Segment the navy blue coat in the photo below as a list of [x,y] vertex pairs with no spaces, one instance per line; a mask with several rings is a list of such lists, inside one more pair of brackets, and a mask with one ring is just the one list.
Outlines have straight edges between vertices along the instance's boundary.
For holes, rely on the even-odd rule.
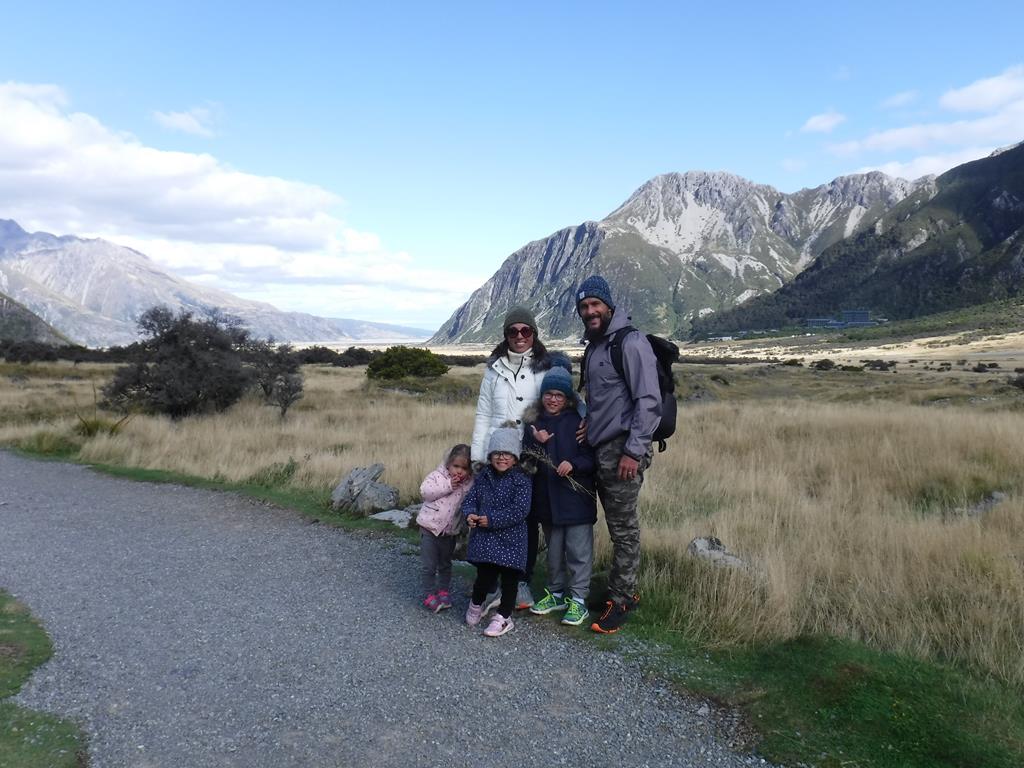
[[[533,500],[530,518],[542,523],[563,526],[597,523],[594,476],[596,465],[594,451],[590,446],[577,444],[576,434],[581,418],[575,409],[567,408],[554,417],[541,410],[535,420],[526,424],[523,447],[524,452],[544,453],[556,468],[565,459],[574,466],[570,477],[585,488],[590,495],[573,489],[568,479],[559,477],[553,468],[543,461],[537,461],[538,470],[533,479]],[[534,438],[531,426],[548,431],[553,436],[542,445]]]
[[531,481],[517,466],[500,475],[488,465],[476,478],[463,500],[461,510],[464,517],[470,514],[484,515],[488,517],[488,526],[470,529],[467,553],[467,560],[473,564],[488,563],[525,572],[527,556],[527,528],[526,519],[530,510],[532,486]]

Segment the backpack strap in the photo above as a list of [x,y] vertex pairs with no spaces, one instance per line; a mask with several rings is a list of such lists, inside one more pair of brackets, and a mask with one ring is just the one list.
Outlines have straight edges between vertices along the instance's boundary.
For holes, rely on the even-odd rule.
[[[612,336],[608,343],[612,364],[620,378],[624,381],[631,398],[632,396],[628,382],[625,377],[622,348],[622,340],[628,333],[637,329],[630,324],[617,330]],[[580,379],[576,392],[582,392],[585,385],[588,361],[593,348],[593,342],[585,346],[581,367]]]

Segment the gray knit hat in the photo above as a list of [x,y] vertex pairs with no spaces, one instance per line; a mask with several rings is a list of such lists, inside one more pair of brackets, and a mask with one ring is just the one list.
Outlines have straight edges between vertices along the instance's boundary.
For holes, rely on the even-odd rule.
[[514,427],[501,427],[494,430],[488,442],[487,451],[488,459],[494,452],[503,452],[512,454],[518,459],[521,452],[521,438],[519,430]]
[[537,333],[537,324],[534,316],[528,309],[518,306],[511,309],[507,314],[503,323],[503,330],[508,328],[512,325],[517,323],[528,325]]
[[579,302],[586,298],[597,298],[606,304],[610,309],[614,309],[615,305],[612,299],[610,287],[605,279],[598,275],[594,275],[585,279],[577,291],[576,297],[577,309]]

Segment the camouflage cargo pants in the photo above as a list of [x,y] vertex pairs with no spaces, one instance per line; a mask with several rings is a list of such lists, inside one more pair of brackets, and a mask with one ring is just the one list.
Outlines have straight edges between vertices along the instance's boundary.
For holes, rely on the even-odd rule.
[[637,507],[638,496],[643,483],[644,470],[650,466],[652,458],[650,449],[641,463],[636,478],[629,480],[618,479],[618,468],[627,435],[623,435],[597,447],[597,488],[613,548],[613,557],[609,585],[609,599],[620,603],[629,600],[637,591],[637,580],[640,562],[640,528]]

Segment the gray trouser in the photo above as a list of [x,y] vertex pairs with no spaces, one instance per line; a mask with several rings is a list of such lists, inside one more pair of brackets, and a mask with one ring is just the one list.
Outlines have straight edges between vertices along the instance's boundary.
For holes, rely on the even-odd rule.
[[543,528],[547,545],[548,589],[553,593],[568,594],[572,597],[585,602],[588,596],[593,562],[593,524],[558,526],[545,524]]
[[618,476],[618,467],[627,435],[624,434],[596,447],[596,455],[598,464],[597,488],[603,509],[613,549],[612,564],[608,585],[609,599],[619,603],[629,601],[636,593],[640,561],[640,526],[637,505],[639,493],[643,483],[644,471],[651,465],[652,455],[650,448],[640,465],[635,479],[621,480]]
[[422,587],[428,593],[434,593],[436,576],[436,591],[449,591],[451,583],[452,571],[452,559],[456,542],[456,537],[447,535],[436,536],[421,527],[421,537],[420,548],[422,572]]

